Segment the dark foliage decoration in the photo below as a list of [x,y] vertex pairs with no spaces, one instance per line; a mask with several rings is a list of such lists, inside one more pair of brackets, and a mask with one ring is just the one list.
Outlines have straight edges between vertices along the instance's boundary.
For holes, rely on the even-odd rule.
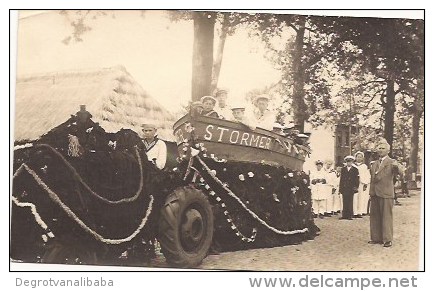
[[[84,122],[74,115],[68,120],[29,145],[19,145],[14,152],[13,200],[22,204],[12,203],[11,246],[11,258],[28,262],[39,262],[46,251],[54,245],[81,247],[87,252],[95,254],[100,264],[143,264],[155,255],[154,243],[157,233],[158,216],[167,196],[176,188],[191,184],[204,192],[208,197],[213,209],[215,220],[214,236],[212,248],[217,251],[224,251],[295,244],[314,237],[318,232],[311,215],[311,196],[308,177],[305,173],[267,165],[220,160],[213,156],[207,156],[205,150],[189,161],[184,160],[172,171],[161,171],[148,161],[140,137],[133,131],[123,129],[116,133],[107,133],[96,123],[89,119]],[[30,203],[36,206],[37,215],[21,203]],[[78,257],[73,263],[81,263]]]
[[[38,213],[50,229],[44,230],[36,224],[35,218],[27,207],[18,207],[13,203],[12,215],[11,258],[31,262],[39,261],[47,244],[53,241],[71,245],[83,245],[94,250],[97,254],[100,261],[104,261],[109,264],[116,263],[116,259],[128,249],[129,257],[145,261],[154,255],[153,241],[156,235],[156,217],[166,197],[174,188],[184,183],[176,173],[159,171],[147,158],[140,138],[134,131],[123,129],[113,134],[107,133],[96,123],[89,119],[82,123],[73,115],[69,120],[50,131],[39,139],[33,142],[31,147],[14,150],[14,174],[24,164],[35,173],[45,185],[57,195],[76,217],[71,217],[48,193],[47,189],[27,171],[22,169],[15,175],[13,183],[13,196],[21,202],[29,202],[35,205]],[[119,243],[111,243],[98,239],[77,222],[77,218],[104,238],[117,240],[129,237],[139,228],[139,233]],[[56,236],[46,244],[40,236],[49,231]],[[139,227],[148,211],[152,210],[144,227]]]
[[[215,221],[214,242],[213,247],[215,251],[225,251],[265,247],[272,247],[291,244],[297,244],[312,238],[318,234],[319,228],[315,226],[311,212],[311,193],[309,185],[309,176],[303,172],[289,170],[283,167],[277,167],[269,165],[220,160],[214,157],[210,158],[205,155],[200,157],[211,171],[207,170],[199,161],[197,157],[193,159],[192,170],[185,180],[195,180],[196,186],[209,195],[209,199],[213,206]],[[300,233],[286,234],[282,233],[299,230],[306,230]],[[188,169],[188,162],[184,162],[180,168]],[[239,198],[237,199],[228,193],[227,188]],[[256,214],[261,220],[255,218],[252,213]],[[273,231],[270,227],[280,231]],[[260,221],[267,223],[268,227]],[[247,211],[247,207],[251,212]]]

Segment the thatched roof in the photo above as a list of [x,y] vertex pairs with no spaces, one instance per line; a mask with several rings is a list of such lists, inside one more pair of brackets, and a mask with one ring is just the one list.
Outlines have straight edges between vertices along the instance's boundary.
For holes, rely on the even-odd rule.
[[130,74],[123,67],[119,66],[111,68],[89,71],[79,71],[57,72],[18,77],[16,88],[15,123],[15,140],[33,140],[65,121],[79,110],[80,105],[85,104],[86,108],[93,116],[92,120],[99,123],[107,132],[115,132],[123,128],[132,129],[141,135],[140,124],[145,123],[153,123],[160,127],[159,134],[162,138],[172,140],[172,126],[175,121],[173,115],[161,106],[158,102],[148,95],[140,85],[136,83]]

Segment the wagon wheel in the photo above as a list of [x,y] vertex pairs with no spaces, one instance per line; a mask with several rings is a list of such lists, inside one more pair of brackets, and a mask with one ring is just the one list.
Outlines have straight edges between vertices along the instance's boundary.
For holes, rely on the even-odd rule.
[[167,197],[165,204],[161,211],[159,222],[159,232],[158,239],[167,262],[171,265],[179,267],[194,267],[200,264],[207,254],[212,241],[213,231],[213,215],[210,204],[205,196],[197,189],[190,187],[182,187],[175,190]]
[[57,241],[53,241],[52,243],[47,246],[47,249],[41,260],[42,263],[59,264],[84,264],[93,265],[97,264],[97,259],[96,252],[91,249],[88,249]]

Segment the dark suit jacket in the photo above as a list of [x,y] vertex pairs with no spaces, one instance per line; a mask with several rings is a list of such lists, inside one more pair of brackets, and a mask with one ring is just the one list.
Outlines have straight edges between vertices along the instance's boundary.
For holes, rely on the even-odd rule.
[[357,192],[358,192],[359,182],[359,172],[357,168],[353,166],[351,167],[350,171],[347,170],[347,166],[343,166],[341,172],[339,187],[339,192],[343,194],[344,195],[352,195]]
[[396,165],[392,164],[397,162],[388,156],[384,160],[380,166],[380,161],[374,161],[371,165],[370,174],[371,172],[370,196],[378,196],[384,198],[394,198],[394,189],[393,176],[398,173],[401,173],[400,168]]

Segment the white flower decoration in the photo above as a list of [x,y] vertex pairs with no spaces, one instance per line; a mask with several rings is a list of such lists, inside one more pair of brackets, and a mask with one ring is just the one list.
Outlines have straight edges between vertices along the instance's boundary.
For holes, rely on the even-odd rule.
[[288,175],[288,177],[293,177],[295,175],[293,173],[289,172]]
[[250,178],[254,177],[254,173],[252,172],[248,172],[248,175]]
[[245,178],[243,174],[240,174],[239,176],[239,180],[244,181],[245,181]]
[[192,156],[196,156],[201,152],[199,150],[192,148],[191,149],[191,154]]
[[277,194],[273,193],[273,197],[274,201],[279,202],[280,202],[280,201],[277,196]]
[[186,132],[191,133],[192,132],[194,128],[192,127],[190,123],[186,123],[185,126],[185,128]]

